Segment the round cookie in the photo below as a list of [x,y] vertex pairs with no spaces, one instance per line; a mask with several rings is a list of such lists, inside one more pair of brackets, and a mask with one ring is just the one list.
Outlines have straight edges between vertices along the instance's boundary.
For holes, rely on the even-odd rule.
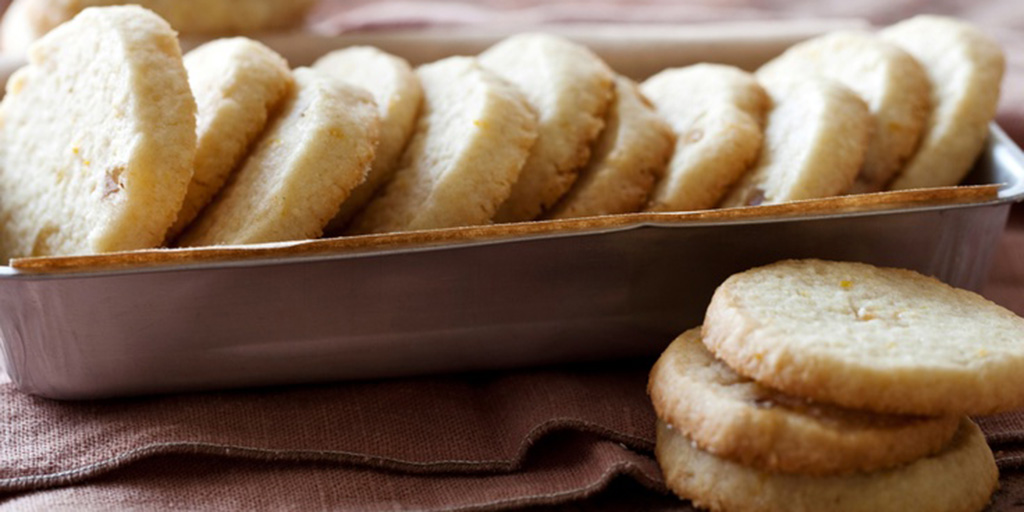
[[942,452],[906,465],[873,473],[824,476],[815,476],[766,472],[722,459],[698,449],[679,431],[659,421],[655,451],[668,487],[680,497],[691,500],[694,505],[716,512],[902,512],[914,510],[937,512],[979,512],[985,508],[998,485],[998,469],[980,428],[964,417],[953,440]]
[[845,31],[828,34],[796,45],[757,71],[758,78],[776,83],[801,83],[809,77],[819,76],[838,81],[858,94],[867,104],[873,116],[874,125],[871,142],[860,174],[849,192],[854,193],[881,191],[895,176],[914,152],[930,112],[930,100],[931,88],[926,73],[914,58],[899,48],[868,33]]
[[87,8],[136,4],[155,12],[170,23],[175,30],[184,34],[223,35],[248,33],[292,27],[300,24],[316,0],[134,0],[130,1],[122,0],[14,0],[5,14],[0,39],[0,46],[6,54],[23,54],[32,42],[59,25],[74,18],[78,13]]
[[770,389],[737,374],[711,354],[701,342],[700,329],[696,328],[681,335],[666,350],[652,369],[648,390],[658,416],[694,442],[699,448],[716,456],[766,471],[823,475],[858,471],[865,472],[901,465],[940,451],[950,442],[960,422],[959,416],[933,417],[885,415],[847,409],[788,396]]
[[512,222],[532,220],[556,203],[572,186],[581,168],[589,159],[591,143],[597,138],[604,125],[604,116],[611,103],[614,74],[603,61],[585,47],[555,36],[544,34],[521,34],[506,39],[485,51],[479,57],[481,64],[519,88],[524,94],[538,115],[538,138],[511,193],[494,217],[495,222]]
[[703,340],[712,352],[739,373],[788,394],[859,409],[908,414],[935,415],[989,414],[1024,407],[1024,319],[970,291],[953,288],[939,281],[908,270],[876,267],[867,264],[816,260],[788,260],[733,275],[717,289],[708,308],[703,329]]
[[605,127],[594,146],[590,162],[583,168],[572,188],[545,216],[552,219],[558,219],[635,212],[643,207],[656,181],[662,176],[673,148],[674,137],[668,125],[655,113],[634,82],[620,75],[615,82],[615,99],[607,114]]
[[417,130],[403,156],[401,167],[386,186],[353,221],[349,229],[352,234],[378,233],[487,224],[508,196],[522,169],[537,135],[536,117],[523,95],[513,86],[479,65],[476,59],[467,57],[452,57],[419,67],[417,73],[423,88],[424,100]]
[[972,25],[950,18],[935,16],[919,16],[882,30],[879,37],[904,49],[919,61],[931,80],[933,109],[917,151],[891,185],[892,190],[956,185],[963,179],[982,150],[988,133],[988,125],[995,116],[1006,59],[998,43]]
[[365,181],[354,190],[341,206],[340,210],[324,230],[329,234],[339,233],[351,220],[354,215],[366,205],[383,184],[389,180],[397,169],[401,155],[414,129],[422,98],[422,90],[418,78],[405,60],[371,47],[351,47],[329,53],[318,60],[313,67],[335,79],[366,89],[372,94],[378,107],[381,120],[381,134],[374,161]]
[[349,193],[364,179],[372,161],[379,134],[379,120],[375,103],[367,92],[338,82],[312,69],[300,68],[293,72],[296,85],[275,121],[269,126],[242,167],[179,239],[180,246],[245,244],[317,238]]
[[218,39],[186,53],[184,60],[190,85],[198,107],[197,124],[197,146],[193,175],[182,207],[168,235],[169,240],[177,236],[213,198],[223,186],[231,173],[245,157],[250,145],[263,131],[269,119],[294,85],[288,64],[282,57],[262,44],[247,38]]
[[765,84],[771,96],[773,105],[769,114],[761,153],[754,167],[744,175],[722,201],[721,207],[753,206],[840,195],[847,190],[858,174],[868,149],[872,121],[866,105],[852,91],[837,83],[826,80],[811,79],[799,85],[779,87],[772,83]]
[[642,83],[642,90],[655,106],[660,115],[670,123],[677,137],[676,146],[665,177],[658,183],[646,208],[650,211],[684,211],[714,208],[727,192],[758,158],[762,145],[765,115],[769,107],[768,95],[751,74],[730,66],[714,64],[698,64],[689,67],[665,70]]
[[181,204],[191,175],[196,145],[195,103],[191,93],[175,33],[167,23],[149,11],[134,6],[88,10],[34,44],[27,65],[10,78],[0,113],[0,258],[80,254],[159,247]]

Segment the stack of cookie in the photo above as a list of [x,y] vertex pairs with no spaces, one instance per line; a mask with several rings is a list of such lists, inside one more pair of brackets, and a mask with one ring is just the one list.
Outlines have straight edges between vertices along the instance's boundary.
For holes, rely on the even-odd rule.
[[864,264],[807,260],[785,261],[732,276],[716,291],[702,327],[684,333],[665,351],[651,372],[649,392],[659,419],[656,453],[669,487],[681,497],[714,511],[974,511],[983,509],[998,484],[997,466],[980,430],[967,416],[989,414],[1024,407],[1024,319],[976,295],[907,270],[878,268]]

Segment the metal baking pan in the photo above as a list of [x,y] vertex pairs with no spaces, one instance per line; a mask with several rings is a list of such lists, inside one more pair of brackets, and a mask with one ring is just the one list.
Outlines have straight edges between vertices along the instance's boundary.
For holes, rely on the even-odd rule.
[[926,202],[897,194],[857,208],[843,208],[844,200],[688,214],[645,214],[259,246],[203,250],[144,251],[111,256],[25,260],[0,269],[0,354],[11,379],[24,392],[57,399],[80,399],[182,391],[418,375],[657,354],[681,331],[699,324],[714,288],[731,273],[785,258],[813,257],[850,260],[915,269],[961,287],[976,290],[984,281],[1012,203],[1024,200],[1024,154],[994,125],[986,149],[967,182],[974,184],[1000,184],[999,190],[963,187],[954,191],[988,190],[963,202],[944,200],[941,191]]

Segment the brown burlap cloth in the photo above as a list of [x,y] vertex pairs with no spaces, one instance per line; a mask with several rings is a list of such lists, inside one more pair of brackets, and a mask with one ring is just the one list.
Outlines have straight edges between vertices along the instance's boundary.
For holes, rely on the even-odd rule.
[[[499,373],[398,380],[297,388],[211,393],[65,404],[26,396],[0,383],[0,510],[219,509],[366,510],[452,510],[528,508],[568,510],[690,510],[687,505],[666,495],[652,452],[654,416],[644,390],[651,360]],[[900,1],[706,1],[672,5],[672,17],[685,20],[784,15],[859,15],[883,23],[923,10],[942,10],[994,25],[1008,49],[1012,66],[999,121],[1024,141],[1023,74],[1011,27],[1024,19],[1017,0],[984,3]],[[979,419],[999,460],[1003,487],[995,497],[993,511],[1024,507],[1024,413]],[[1024,315],[1024,211],[1018,209],[1002,242],[986,295]],[[380,15],[381,3],[349,2],[353,17],[338,16],[333,23],[364,24],[357,16]],[[604,2],[605,11],[574,8],[600,18],[613,13],[659,13],[644,1],[647,12],[621,2]],[[497,0],[488,3],[501,9],[539,2]],[[398,10],[407,16],[415,4],[405,3]],[[482,15],[478,4],[471,19],[479,22]],[[440,13],[466,12],[445,8]]]

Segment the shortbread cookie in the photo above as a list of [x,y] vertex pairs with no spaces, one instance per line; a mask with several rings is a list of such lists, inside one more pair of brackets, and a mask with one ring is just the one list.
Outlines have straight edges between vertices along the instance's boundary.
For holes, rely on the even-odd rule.
[[521,171],[537,135],[537,117],[522,94],[513,86],[479,65],[475,58],[453,57],[420,67],[417,72],[423,88],[424,100],[417,129],[403,157],[401,168],[387,185],[354,220],[349,232],[358,234],[427,229],[487,224],[509,194]]
[[300,68],[293,72],[296,85],[277,118],[268,128],[250,156],[217,197],[182,235],[179,244],[185,246],[243,244],[317,238],[349,193],[364,179],[372,161],[379,134],[379,119],[375,103],[366,91],[336,81],[312,69]]
[[480,55],[481,64],[518,87],[524,94],[538,115],[538,137],[520,176],[511,193],[494,218],[498,223],[532,220],[556,203],[572,186],[580,169],[589,159],[591,145],[604,126],[604,115],[611,102],[614,74],[603,61],[585,47],[555,36],[543,34],[522,34],[505,39]]
[[874,125],[872,139],[862,170],[850,192],[855,193],[881,191],[903,167],[915,150],[930,112],[931,88],[926,73],[917,61],[903,50],[868,33],[848,31],[833,33],[798,44],[756,72],[759,78],[778,83],[799,83],[813,76],[821,76],[835,80],[849,87],[864,99],[873,115]]
[[773,84],[766,84],[772,98],[773,105],[768,118],[763,147],[755,165],[736,185],[720,204],[724,207],[751,206],[840,195],[850,187],[862,166],[869,144],[872,123],[870,114],[864,102],[846,87],[827,80],[811,79],[796,86],[777,87]]
[[944,512],[980,512],[988,503],[998,484],[998,470],[993,456],[980,429],[964,417],[952,442],[940,453],[906,465],[876,472],[826,476],[815,476],[766,472],[720,458],[699,449],[679,431],[659,421],[655,451],[668,487],[680,497],[691,500],[695,505],[716,512],[894,512],[917,511]]
[[259,42],[240,37],[213,41],[190,51],[184,58],[190,85],[198,107],[197,126],[197,147],[193,175],[181,210],[168,235],[168,240],[177,236],[213,198],[245,156],[251,144],[263,131],[271,114],[277,109],[294,84],[288,64],[282,57]]
[[10,79],[0,110],[0,256],[5,260],[16,257],[79,254],[158,247],[181,206],[191,174],[196,145],[195,107],[174,30],[156,15],[137,6],[89,10],[39,41],[30,52],[29,63]]
[[327,54],[316,62],[314,68],[336,79],[369,90],[378,106],[381,122],[381,135],[373,165],[365,181],[355,189],[329,224],[325,231],[330,234],[340,232],[356,213],[364,207],[383,184],[389,180],[397,169],[401,155],[413,131],[422,98],[422,90],[418,78],[405,60],[371,47],[352,47]]
[[916,58],[928,73],[932,87],[932,112],[917,150],[890,188],[902,189],[956,185],[963,179],[982,150],[990,122],[995,116],[1006,59],[998,43],[972,25],[950,18],[935,16],[919,16],[883,30],[880,35],[882,39],[898,45]]
[[86,8],[136,4],[154,11],[170,23],[174,29],[184,34],[224,35],[247,33],[286,28],[299,25],[316,0],[134,0],[14,0],[4,18],[0,43],[4,52],[14,54],[24,53],[32,42],[57,26],[71,19]]
[[789,394],[853,408],[897,413],[931,415],[987,414],[1024,407],[1024,319],[974,293],[953,287],[908,270],[874,267],[866,264],[792,259],[730,276],[716,291],[708,309],[703,330],[703,343],[737,372]]
[[633,81],[621,76],[616,78],[615,99],[606,116],[606,125],[594,146],[590,162],[583,169],[574,185],[546,216],[553,219],[627,213],[638,211],[644,206],[655,183],[663,174],[673,148],[674,137],[670,128],[657,114],[642,95]]
[[697,444],[701,449],[717,456],[767,471],[825,475],[856,471],[872,471],[904,464],[939,451],[953,438],[960,421],[959,416],[931,417],[887,415],[851,410],[791,397],[765,387],[737,374],[711,354],[703,344],[698,327],[684,333],[667,348],[652,370],[648,389],[658,416]]
[[647,207],[651,211],[682,211],[707,209],[715,207],[726,193],[758,158],[762,145],[765,116],[769,106],[769,97],[752,75],[734,67],[714,64],[699,64],[684,68],[670,69],[653,76],[643,83],[642,90],[673,128],[677,137],[676,146],[665,177],[658,184]]

